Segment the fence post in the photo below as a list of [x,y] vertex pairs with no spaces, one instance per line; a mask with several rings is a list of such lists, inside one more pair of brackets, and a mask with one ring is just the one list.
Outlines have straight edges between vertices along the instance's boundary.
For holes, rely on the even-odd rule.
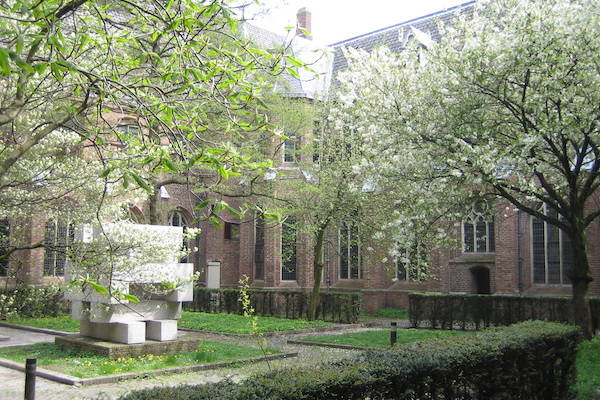
[[397,340],[397,322],[391,322],[391,326],[390,337],[391,346],[393,346],[396,344]]
[[26,358],[25,377],[25,387],[24,400],[35,400],[35,386],[36,372],[36,368],[37,358]]

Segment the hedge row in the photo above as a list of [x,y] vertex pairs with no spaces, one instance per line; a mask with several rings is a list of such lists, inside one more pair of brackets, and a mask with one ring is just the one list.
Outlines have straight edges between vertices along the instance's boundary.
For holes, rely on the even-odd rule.
[[[409,316],[412,326],[417,327],[422,326],[434,328],[451,329],[457,328],[462,329],[472,328],[477,329],[493,326],[504,326],[527,320],[541,320],[568,323],[572,322],[572,316],[570,299],[563,297],[529,297],[502,295],[435,294],[431,293],[410,293],[409,298]],[[593,298],[589,300],[592,313],[592,322],[594,330],[600,328],[600,298]]]
[[[251,304],[257,315],[296,319],[307,318],[310,293],[299,291],[267,290],[249,289],[248,293],[250,297]],[[239,300],[240,289],[209,289],[197,286],[194,290],[194,301],[190,303],[184,303],[184,309],[190,311],[213,313],[227,313],[242,314],[243,310]],[[321,294],[319,306],[317,310],[317,318],[327,321],[345,323],[355,323],[358,319],[360,313],[361,299],[361,293],[339,293],[327,292]]]
[[53,286],[35,287],[31,286],[16,286],[18,287],[0,289],[0,295],[4,295],[5,303],[10,303],[10,309],[2,310],[7,314],[15,314],[24,317],[51,317],[60,315],[69,312],[69,307],[67,302],[63,300],[63,292],[61,288]]
[[162,387],[137,391],[121,397],[121,400],[226,400],[365,399],[404,399],[491,400],[512,399],[535,400],[566,400],[575,398],[570,389],[574,381],[574,366],[577,345],[581,337],[576,327],[537,321],[529,321],[508,327],[496,328],[472,335],[433,340],[397,347],[391,350],[366,352],[352,358],[309,368],[294,368],[274,371],[249,378],[239,383],[228,381],[209,385]]

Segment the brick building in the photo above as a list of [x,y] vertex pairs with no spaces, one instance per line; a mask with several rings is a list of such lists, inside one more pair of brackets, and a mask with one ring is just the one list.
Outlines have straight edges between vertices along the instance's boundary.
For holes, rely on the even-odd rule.
[[[338,240],[338,247],[330,246],[325,249],[323,291],[362,291],[365,310],[371,311],[384,307],[406,307],[410,291],[432,291],[458,293],[541,295],[568,295],[572,292],[567,277],[570,247],[567,239],[559,230],[513,208],[501,204],[484,214],[474,207],[472,218],[455,224],[456,248],[437,250],[432,255],[432,264],[442,266],[435,272],[436,278],[423,282],[416,279],[397,262],[365,264],[361,262],[361,250],[358,246],[349,246]],[[267,226],[262,219],[250,215],[241,220],[227,215],[222,226],[216,227],[209,223],[202,223],[202,234],[189,246],[199,248],[187,258],[202,272],[200,283],[212,287],[236,287],[242,274],[250,277],[252,287],[307,290],[312,286],[312,252],[310,244],[300,238],[285,240],[292,226]],[[424,47],[439,38],[436,21],[448,22],[457,13],[470,13],[473,1],[450,9],[418,18],[333,44],[333,59],[321,66],[327,73],[317,84],[289,76],[278,89],[283,95],[310,104],[318,99],[318,93],[347,65],[340,48],[351,47],[369,50],[383,44],[395,51],[401,51],[408,40],[420,40]],[[187,186],[166,184],[160,191],[160,224],[189,226],[194,217],[193,208],[200,201],[189,194]],[[45,284],[59,279],[65,261],[40,248],[20,252],[19,257],[21,279],[32,284]],[[29,242],[50,241],[59,242],[69,236],[69,228],[35,215],[28,223]],[[588,232],[590,265],[594,276],[600,277],[600,248],[592,244],[600,239],[600,223],[594,222]],[[245,26],[246,33],[265,46],[282,43],[283,38],[257,27]],[[294,168],[293,160],[286,158],[287,143],[279,143],[278,150],[273,153],[277,168]],[[147,213],[145,204],[131,210],[136,220],[143,221]],[[297,16],[304,26],[310,27],[310,13],[303,8]],[[600,295],[600,279],[590,284],[590,294]],[[308,40],[299,37],[299,47],[310,48]],[[9,266],[0,266],[0,275],[5,275]],[[287,251],[294,257],[284,259],[281,255]],[[353,231],[331,233],[352,236]],[[388,248],[377,248],[376,252],[384,254]]]

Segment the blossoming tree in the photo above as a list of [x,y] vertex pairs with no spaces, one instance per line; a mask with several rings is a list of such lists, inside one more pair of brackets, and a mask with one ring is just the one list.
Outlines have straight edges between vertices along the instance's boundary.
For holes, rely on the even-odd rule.
[[[350,69],[341,76],[342,88],[339,99],[339,112],[353,114],[365,139],[373,151],[364,160],[363,167],[374,167],[384,175],[395,177],[407,193],[418,193],[420,184],[426,181],[429,194],[418,199],[420,210],[432,210],[456,200],[468,199],[468,193],[499,198],[509,202],[522,211],[560,229],[573,245],[573,263],[568,275],[572,286],[574,318],[590,335],[590,315],[586,297],[592,277],[588,259],[586,230],[600,215],[597,203],[600,162],[599,152],[600,88],[598,61],[600,50],[600,2],[596,0],[500,0],[476,3],[473,15],[458,16],[451,26],[441,27],[441,42],[431,46],[425,51],[413,43],[399,55],[382,48],[368,54],[349,50]],[[413,206],[403,210],[407,218],[416,215]]]
[[[155,196],[161,185],[177,181],[202,186],[202,176],[229,177],[244,169],[261,167],[239,147],[229,144],[245,133],[267,128],[265,109],[257,99],[270,84],[265,76],[279,73],[286,68],[281,62],[283,51],[258,50],[239,34],[233,8],[228,1],[128,1],[58,0],[42,1],[18,0],[0,4],[0,135],[0,219],[36,212],[58,218],[68,210],[70,220],[76,222],[116,215],[120,204]],[[141,187],[146,193],[125,194],[133,187]],[[12,240],[9,253],[22,246]],[[124,122],[126,130],[117,127]]]

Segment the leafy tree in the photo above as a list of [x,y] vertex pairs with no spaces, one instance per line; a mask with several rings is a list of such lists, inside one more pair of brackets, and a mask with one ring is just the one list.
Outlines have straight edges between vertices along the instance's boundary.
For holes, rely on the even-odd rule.
[[[338,231],[350,227],[358,234],[350,236],[347,246],[359,246],[364,238],[369,238],[385,224],[385,211],[390,209],[379,192],[374,191],[375,180],[354,168],[363,151],[360,137],[354,132],[344,129],[331,129],[324,117],[328,104],[314,104],[301,100],[280,98],[269,103],[273,112],[276,126],[282,131],[279,150],[276,155],[283,160],[285,168],[279,168],[272,187],[272,205],[280,208],[281,213],[293,222],[294,236],[308,244],[306,254],[312,258],[313,287],[311,293],[307,319],[314,320],[319,303],[324,267],[326,243],[330,243],[337,255],[338,241]],[[363,245],[363,266],[367,265],[368,253]],[[290,246],[291,251],[295,251],[295,246]],[[360,260],[355,260],[357,269]],[[283,257],[291,257],[284,252]]]
[[586,297],[592,277],[587,253],[588,245],[586,230],[600,214],[597,204],[600,165],[599,142],[600,97],[598,58],[600,47],[600,20],[597,0],[500,0],[476,3],[473,15],[458,17],[453,25],[442,28],[442,41],[423,52],[415,43],[398,55],[381,48],[372,54],[349,52],[350,69],[343,77],[340,111],[353,113],[360,126],[368,148],[374,150],[365,163],[375,166],[384,174],[410,173],[413,178],[397,182],[410,192],[428,179],[434,190],[420,201],[420,208],[431,209],[460,198],[468,199],[468,193],[498,198],[507,201],[526,213],[558,228],[569,238],[573,248],[573,264],[568,274],[572,286],[574,318],[590,336],[590,314]]
[[[0,3],[0,133],[0,218],[44,212],[51,218],[69,208],[78,208],[80,213],[69,210],[70,217],[84,221],[93,218],[102,219],[101,213],[114,216],[120,199],[131,202],[146,198],[142,193],[124,194],[132,188],[140,187],[154,197],[162,184],[183,181],[197,186],[208,175],[227,178],[246,168],[257,168],[256,163],[238,146],[230,145],[245,133],[263,130],[268,126],[259,97],[270,84],[265,76],[280,73],[285,67],[281,62],[283,51],[271,52],[256,48],[238,34],[232,7],[225,0],[209,1],[179,0],[170,1],[16,0]],[[120,130],[120,123],[134,128]]]

